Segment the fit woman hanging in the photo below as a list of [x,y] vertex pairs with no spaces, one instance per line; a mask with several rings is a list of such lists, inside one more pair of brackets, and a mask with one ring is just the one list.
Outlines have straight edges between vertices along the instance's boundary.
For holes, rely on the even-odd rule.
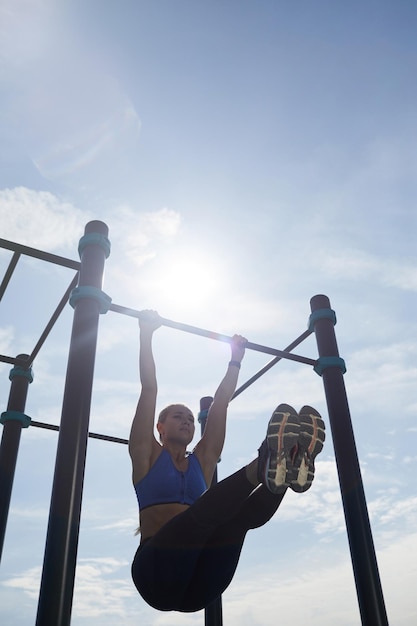
[[190,612],[201,610],[222,594],[233,578],[247,530],[262,526],[275,514],[288,488],[302,493],[310,487],[314,476],[314,459],[324,445],[324,423],[316,410],[305,405],[298,414],[290,405],[280,404],[269,421],[266,437],[260,447],[257,458],[234,474],[209,488],[224,442],[228,404],[236,388],[240,367],[245,351],[246,339],[238,334],[231,341],[231,359],[209,410],[204,434],[191,453],[187,453],[187,447],[193,439],[195,429],[192,411],[182,404],[170,404],[160,414],[156,425],[161,443],[154,437],[154,428],[157,391],[156,369],[152,351],[152,335],[161,324],[156,311],[143,311],[139,319],[140,333],[139,365],[141,392],[129,439],[129,450],[133,467],[133,482],[139,503],[141,540],[132,564],[132,578],[139,592],[149,605],[160,610]]

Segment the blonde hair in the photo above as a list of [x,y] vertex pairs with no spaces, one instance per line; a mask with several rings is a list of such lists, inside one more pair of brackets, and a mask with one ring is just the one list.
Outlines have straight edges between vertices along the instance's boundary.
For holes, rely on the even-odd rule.
[[189,407],[181,403],[175,403],[168,405],[167,405],[164,409],[163,408],[159,414],[157,422],[160,423],[164,423],[169,412],[175,408],[176,407],[181,407],[186,409],[189,410]]

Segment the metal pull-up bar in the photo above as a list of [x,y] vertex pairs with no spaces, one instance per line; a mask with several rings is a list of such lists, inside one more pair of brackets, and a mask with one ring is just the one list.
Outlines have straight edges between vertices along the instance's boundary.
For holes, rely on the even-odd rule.
[[[159,317],[161,325],[185,332],[228,343],[232,343],[232,337],[227,335],[222,334],[165,318]],[[248,341],[245,348],[272,355],[281,358],[296,361],[313,366],[316,364],[315,360],[288,352],[265,346]],[[141,311],[125,307],[115,304],[111,304],[109,310],[140,319]],[[311,333],[308,331],[306,335],[307,336]],[[303,338],[305,338],[303,333]]]

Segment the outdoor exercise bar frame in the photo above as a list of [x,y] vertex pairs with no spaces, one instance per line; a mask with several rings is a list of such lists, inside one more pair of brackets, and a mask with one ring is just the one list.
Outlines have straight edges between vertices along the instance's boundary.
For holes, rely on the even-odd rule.
[[[11,388],[7,411],[1,415],[4,426],[0,450],[1,511],[0,516],[1,548],[3,543],[21,429],[31,421],[24,413],[28,385],[31,381],[31,364],[65,303],[66,297],[78,279],[77,298],[73,298],[74,314],[53,485],[36,625],[69,626],[71,617],[87,442],[88,430],[99,315],[109,310],[137,317],[140,312],[113,304],[101,290],[105,258],[110,253],[107,225],[99,220],[86,224],[84,237],[80,241],[80,263],[0,239],[0,247],[15,251],[0,289],[1,298],[22,253],[78,270],[77,274],[32,354],[13,357],[0,356],[0,361],[16,365],[10,374]],[[283,352],[248,342],[247,348],[274,355],[274,359],[236,392],[235,396],[282,358],[298,361],[310,365],[322,376],[332,434],[360,612],[363,626],[388,626],[387,618],[347,398],[343,377],[344,365],[339,355],[334,328],[336,320],[327,296],[317,295],[311,299],[311,312],[309,328]],[[289,352],[313,332],[316,337],[319,359],[313,360]],[[177,329],[223,341],[231,341],[229,337],[162,318],[163,324]],[[220,607],[209,626],[219,626],[222,620]],[[73,466],[72,474],[66,470]]]

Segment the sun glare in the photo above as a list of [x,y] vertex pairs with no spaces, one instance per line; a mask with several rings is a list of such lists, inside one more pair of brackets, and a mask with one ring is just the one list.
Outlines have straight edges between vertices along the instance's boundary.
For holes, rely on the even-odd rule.
[[206,306],[208,302],[221,287],[221,279],[219,267],[212,260],[208,260],[197,254],[187,253],[188,255],[164,260],[158,263],[152,281],[152,289],[161,314],[164,309],[174,310],[180,312],[185,309],[195,311]]

